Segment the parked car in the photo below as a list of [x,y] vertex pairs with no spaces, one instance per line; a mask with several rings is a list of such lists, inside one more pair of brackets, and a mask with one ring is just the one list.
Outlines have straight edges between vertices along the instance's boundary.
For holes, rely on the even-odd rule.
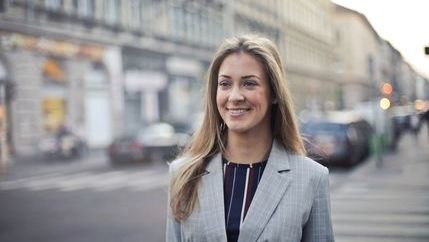
[[373,133],[373,130],[369,123],[362,119],[350,121],[328,120],[313,121],[307,122],[302,125],[302,131],[306,147],[309,157],[310,157],[323,164],[331,164],[350,165],[358,163],[367,157],[370,151],[370,139]]
[[143,162],[173,159],[185,145],[188,139],[188,135],[181,133],[176,133],[172,125],[165,123],[156,123],[143,128],[134,134],[126,135],[114,140],[112,144],[108,148],[108,155],[112,164],[117,164],[131,162]]

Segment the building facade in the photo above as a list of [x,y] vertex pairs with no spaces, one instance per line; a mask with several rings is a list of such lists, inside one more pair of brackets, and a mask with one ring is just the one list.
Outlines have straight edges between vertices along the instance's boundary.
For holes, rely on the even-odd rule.
[[412,66],[406,62],[400,52],[396,49],[388,42],[382,39],[373,28],[364,15],[358,12],[343,7],[335,4],[335,12],[334,16],[336,29],[336,73],[343,90],[344,108],[350,109],[361,103],[370,102],[377,102],[379,98],[384,95],[381,90],[381,86],[385,83],[391,84],[393,88],[392,93],[387,96],[390,100],[392,106],[397,105],[413,105],[417,99],[425,99],[421,89],[426,86],[426,78],[416,72]]
[[223,1],[136,0],[107,0],[63,1],[57,0],[35,1],[11,0],[1,2],[0,22],[1,52],[7,76],[16,83],[16,94],[7,112],[11,121],[8,129],[10,149],[19,154],[32,154],[37,152],[37,146],[40,139],[55,132],[63,124],[83,137],[91,147],[103,147],[110,143],[113,138],[137,130],[147,123],[159,121],[168,121],[174,123],[186,123],[196,109],[201,109],[198,93],[202,84],[203,71],[208,65],[214,47],[224,37],[223,24],[224,5]]
[[[0,70],[4,70],[2,75],[15,84],[15,98],[3,105],[8,122],[7,133],[9,147],[17,153],[35,153],[40,139],[55,132],[61,125],[65,125],[83,137],[91,147],[105,147],[114,138],[127,133],[133,133],[151,122],[165,121],[182,128],[196,119],[202,108],[201,88],[204,84],[204,76],[216,47],[224,37],[252,32],[261,34],[275,41],[285,62],[286,77],[298,112],[303,110],[320,111],[338,108],[349,108],[360,102],[368,101],[376,95],[378,84],[388,81],[392,84],[398,101],[405,94],[411,99],[425,95],[415,89],[426,85],[427,79],[421,78],[408,66],[403,64],[402,55],[389,44],[382,41],[364,16],[354,11],[334,5],[328,0],[270,0],[266,1],[248,0],[79,0],[41,0],[37,1],[17,0],[0,1]],[[413,84],[415,78],[420,80],[419,85]]]
[[329,0],[307,1],[309,0],[286,0],[281,2],[279,9],[283,20],[283,40],[281,46],[285,62],[287,77],[294,100],[298,111],[306,109],[313,111],[319,111],[336,108],[339,104],[338,93],[335,76],[333,71],[334,57],[334,39],[333,32],[334,28],[332,16],[333,11],[332,4]]
[[267,1],[247,0],[227,1],[226,7],[228,15],[231,22],[226,29],[230,35],[253,32],[268,37],[278,45],[283,58],[289,87],[295,102],[296,109],[300,111],[305,109],[318,110],[335,107],[338,102],[336,92],[336,81],[332,70],[334,58],[333,47],[334,42],[333,35],[332,5],[329,0],[310,1],[306,0],[271,0]]
[[336,70],[340,84],[342,88],[342,92],[345,108],[351,108],[358,103],[371,101],[378,96],[378,89],[382,80],[381,66],[382,61],[381,54],[381,39],[368,21],[365,16],[355,11],[336,5],[334,18],[336,26]]
[[381,59],[381,66],[382,82],[391,84],[393,88],[390,98],[393,104],[398,104],[400,99],[401,93],[401,88],[400,88],[402,57],[401,53],[394,48],[388,41],[382,40],[381,43],[382,58]]

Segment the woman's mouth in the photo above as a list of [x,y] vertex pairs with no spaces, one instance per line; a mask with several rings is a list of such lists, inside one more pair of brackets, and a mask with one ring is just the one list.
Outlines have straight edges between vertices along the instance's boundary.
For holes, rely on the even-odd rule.
[[249,108],[226,108],[226,109],[231,116],[239,116],[249,111],[251,109]]

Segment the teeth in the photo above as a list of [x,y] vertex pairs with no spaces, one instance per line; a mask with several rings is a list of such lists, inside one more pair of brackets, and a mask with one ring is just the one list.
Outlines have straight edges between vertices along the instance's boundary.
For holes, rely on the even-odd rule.
[[246,109],[229,109],[229,112],[233,114],[239,114],[243,113],[247,111]]

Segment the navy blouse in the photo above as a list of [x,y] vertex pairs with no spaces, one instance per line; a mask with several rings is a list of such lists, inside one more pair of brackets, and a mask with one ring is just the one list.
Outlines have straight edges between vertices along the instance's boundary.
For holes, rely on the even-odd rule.
[[223,158],[224,186],[225,220],[228,242],[237,241],[239,234],[241,225],[244,220],[258,185],[260,181],[267,162],[266,160],[261,162],[250,164],[239,164],[230,162]]

